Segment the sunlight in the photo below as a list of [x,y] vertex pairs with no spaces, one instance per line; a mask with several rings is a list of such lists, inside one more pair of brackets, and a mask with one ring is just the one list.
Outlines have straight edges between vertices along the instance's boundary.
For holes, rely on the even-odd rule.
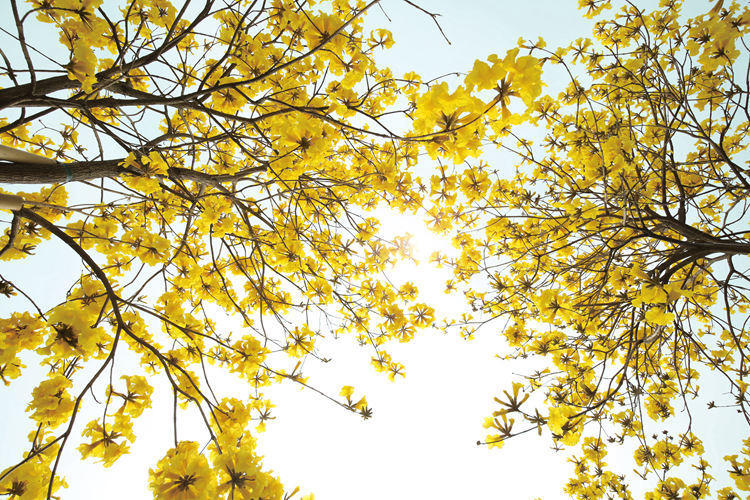
[[437,253],[443,256],[452,256],[455,252],[451,239],[447,234],[438,234],[429,228],[422,215],[406,213],[401,213],[388,207],[381,207],[370,214],[381,222],[380,231],[384,238],[393,239],[400,237],[408,237],[408,252],[412,258],[403,260],[395,266],[393,276],[399,283],[410,281],[420,286],[420,292],[424,293],[429,290],[429,295],[434,295],[436,291],[441,295],[445,287],[445,281],[450,278],[451,272],[444,267],[432,261],[433,255]]
[[423,215],[416,214],[402,213],[386,207],[377,211],[373,214],[380,220],[382,230],[387,237],[410,235],[410,248],[415,259],[419,261],[428,261],[433,252],[447,253],[452,247],[450,239],[447,235],[434,232],[428,227]]

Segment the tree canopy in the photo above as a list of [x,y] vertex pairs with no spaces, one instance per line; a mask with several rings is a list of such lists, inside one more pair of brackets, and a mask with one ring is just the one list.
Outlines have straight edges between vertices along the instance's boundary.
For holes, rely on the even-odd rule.
[[[281,380],[293,381],[368,419],[373,414],[361,392],[345,385],[337,395],[321,391],[300,372],[303,359],[319,357],[314,344],[325,335],[348,336],[371,350],[373,367],[395,379],[405,368],[386,351],[388,341],[408,341],[417,329],[433,324],[434,308],[418,301],[415,283],[394,283],[385,272],[396,259],[409,256],[408,239],[385,240],[369,211],[382,203],[402,212],[426,208],[423,184],[412,172],[420,153],[454,162],[478,154],[479,143],[507,121],[508,88],[482,96],[468,84],[452,89],[441,79],[423,82],[417,74],[395,75],[375,63],[374,54],[394,43],[387,29],[364,30],[363,15],[380,1],[170,1],[32,0],[26,3],[11,0],[7,10],[16,32],[6,32],[2,53],[0,181],[4,183],[2,206],[12,212],[0,253],[0,259],[33,261],[38,246],[57,239],[85,270],[55,307],[41,307],[19,282],[0,281],[2,294],[27,298],[28,310],[14,312],[0,321],[0,377],[6,385],[23,376],[41,376],[24,365],[26,358],[48,368],[31,395],[27,411],[36,428],[17,460],[0,474],[0,492],[13,498],[52,498],[63,494],[64,455],[81,435],[80,456],[109,466],[125,453],[136,438],[132,424],[150,405],[155,383],[170,386],[175,410],[160,423],[173,434],[174,445],[150,470],[150,486],[155,498],[278,498],[294,495],[263,468],[255,449],[254,433],[262,430],[271,413],[263,388]],[[535,58],[510,55],[494,62],[488,78],[518,79],[518,96],[529,104],[541,89]],[[184,409],[196,413],[204,423],[205,435],[187,436],[179,432]],[[244,381],[247,398],[210,382],[223,373]],[[101,405],[101,417],[79,424],[83,406]],[[435,16],[409,1],[416,15]],[[28,192],[20,184],[37,185]]]
[[[56,305],[48,307],[0,272],[0,293],[26,303],[26,309],[0,315],[0,378],[6,386],[21,377],[37,377],[26,412],[35,429],[15,463],[0,466],[0,494],[21,499],[64,497],[65,457],[74,454],[110,467],[136,442],[133,422],[145,416],[157,386],[172,394],[173,412],[154,424],[169,430],[174,445],[149,470],[154,499],[282,499],[297,494],[264,468],[254,441],[272,414],[265,388],[282,380],[297,384],[366,419],[373,414],[361,389],[346,385],[331,395],[301,373],[305,360],[326,361],[316,346],[329,337],[346,337],[370,351],[373,368],[395,380],[406,368],[388,353],[388,343],[409,341],[421,327],[458,328],[465,338],[497,332],[507,340],[506,359],[534,359],[534,370],[499,394],[482,444],[500,448],[507,439],[533,432],[549,435],[556,450],[570,450],[573,472],[563,491],[574,498],[632,498],[634,473],[647,480],[649,498],[737,498],[750,488],[750,438],[725,451],[725,463],[710,462],[692,420],[699,412],[735,412],[750,425],[747,403],[748,216],[749,204],[750,50],[744,37],[750,28],[750,9],[737,2],[708,2],[699,16],[687,16],[680,0],[664,0],[651,12],[630,1],[578,0],[583,14],[596,20],[594,35],[553,50],[540,38],[476,62],[468,73],[427,80],[414,73],[398,75],[377,63],[378,53],[395,43],[389,30],[365,28],[364,18],[381,0],[229,0],[118,0],[10,0],[5,11],[16,31],[5,31],[0,53],[0,204],[6,217],[0,260],[33,264],[37,248],[55,239],[84,270]],[[430,227],[451,237],[457,254],[436,253],[432,260],[454,270],[446,291],[463,291],[468,313],[440,324],[435,305],[420,301],[418,286],[390,274],[394,263],[411,257],[408,237],[386,238],[372,210],[382,207],[422,215]],[[181,426],[187,412],[204,422],[201,436]],[[607,452],[619,446],[633,463],[607,463]],[[243,394],[215,382],[228,376],[241,382]],[[80,423],[83,408],[99,407],[99,418]],[[403,0],[430,24],[437,15]],[[486,163],[496,147],[508,165]],[[559,94],[551,76],[557,72],[568,80]]]
[[[593,36],[559,49],[546,49],[543,40],[520,42],[545,65],[561,68],[569,83],[556,95],[542,95],[520,120],[535,130],[534,141],[526,133],[510,131],[498,146],[516,159],[514,174],[496,170],[466,212],[472,214],[461,260],[452,264],[457,278],[467,283],[467,299],[477,312],[472,328],[502,317],[510,358],[542,357],[544,365],[495,399],[497,407],[486,422],[488,446],[500,446],[511,436],[548,428],[557,447],[576,447],[573,475],[564,490],[573,498],[631,497],[630,470],[653,481],[648,498],[739,498],[740,492],[750,490],[750,440],[724,451],[725,463],[708,463],[701,437],[694,433],[693,417],[703,412],[739,413],[746,426],[750,422],[747,406],[748,231],[748,141],[750,85],[748,81],[750,10],[736,2],[717,2],[692,18],[681,13],[682,1],[664,0],[653,12],[627,1],[613,14],[608,1],[580,1],[588,16],[598,18]],[[608,448],[621,446],[633,456],[633,464],[607,463]],[[730,477],[735,487],[713,488],[716,478],[726,484]]]

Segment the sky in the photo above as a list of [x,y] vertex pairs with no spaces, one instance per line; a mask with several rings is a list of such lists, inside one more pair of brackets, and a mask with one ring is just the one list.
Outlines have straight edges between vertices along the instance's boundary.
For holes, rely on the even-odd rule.
[[[368,366],[369,354],[362,352],[353,357],[348,341],[335,346],[333,366],[310,367],[304,372],[319,381],[328,376],[363,390],[376,414],[366,423],[290,386],[279,386],[278,419],[259,441],[266,449],[266,464],[300,478],[299,483],[322,499],[452,499],[557,498],[568,471],[564,455],[552,453],[549,439],[521,439],[508,442],[501,451],[475,445],[486,434],[481,421],[491,412],[492,398],[511,385],[513,374],[527,371],[520,365],[512,366],[494,356],[504,348],[496,327],[485,331],[470,343],[459,338],[456,332],[425,331],[410,343],[394,347],[392,354],[406,364],[406,378],[392,383]],[[382,1],[383,11],[374,8],[368,20],[392,31],[396,43],[377,60],[399,74],[414,70],[426,80],[451,72],[468,72],[476,59],[513,48],[518,38],[544,36],[551,44],[586,33],[588,24],[579,17],[573,1],[508,2],[504,1],[431,1],[418,3],[427,10],[440,14],[439,21],[451,44],[447,43],[430,17],[401,1]],[[428,276],[431,282],[420,288],[437,292],[428,297],[441,308],[455,308],[462,297],[443,294],[444,282],[450,275],[435,271],[426,261],[426,255],[446,244],[422,229],[419,218],[393,217],[390,229],[385,221],[383,228],[397,232],[401,229],[415,234],[414,243],[423,258],[420,266],[405,266],[416,278]]]
[[[318,386],[336,394],[342,385],[353,385],[374,409],[374,417],[367,422],[311,392],[286,383],[267,391],[276,404],[274,419],[258,440],[266,468],[273,469],[290,489],[299,484],[304,492],[313,492],[318,500],[433,499],[496,499],[557,498],[570,469],[564,454],[552,453],[548,434],[540,438],[530,435],[509,441],[501,451],[475,445],[485,435],[481,420],[491,412],[493,397],[510,386],[516,374],[529,371],[528,366],[499,360],[495,355],[504,349],[497,325],[467,343],[455,334],[430,330],[421,332],[413,342],[393,347],[390,352],[407,366],[406,378],[393,383],[370,367],[370,351],[356,349],[350,340],[317,344],[331,363],[306,363],[303,373]],[[591,23],[580,16],[574,0],[537,0],[524,2],[500,0],[425,0],[418,5],[440,14],[439,21],[451,44],[447,43],[430,18],[401,0],[382,0],[382,10],[371,9],[369,24],[392,30],[397,44],[379,58],[380,64],[391,66],[395,75],[414,70],[426,79],[451,72],[470,70],[474,60],[511,49],[519,37],[535,39],[541,35],[552,47],[590,33]],[[147,472],[171,445],[167,418],[170,399],[156,395],[153,409],[138,421],[132,453],[107,470],[92,462],[80,462],[78,452],[68,449],[61,468],[70,486],[63,499],[98,499],[106,486],[108,500],[148,498]],[[385,232],[414,234],[415,251],[422,264],[404,264],[397,271],[400,276],[424,280],[425,299],[433,301],[441,311],[457,310],[461,297],[444,295],[443,284],[448,275],[427,265],[427,256],[447,243],[426,231],[418,218],[381,214]],[[34,269],[16,265],[2,270],[3,275],[25,277],[32,291],[58,297],[81,269],[58,264],[66,249],[46,243],[34,258]],[[11,462],[10,452],[26,442],[24,407],[34,383],[22,377],[9,388],[0,387],[0,400],[4,401],[0,429],[0,470]],[[488,158],[498,169],[506,159],[498,156]]]

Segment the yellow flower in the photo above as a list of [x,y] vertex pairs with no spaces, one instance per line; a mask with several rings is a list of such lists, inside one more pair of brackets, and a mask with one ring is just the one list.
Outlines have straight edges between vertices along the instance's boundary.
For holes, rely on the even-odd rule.
[[247,447],[237,449],[228,450],[213,458],[214,467],[218,472],[219,482],[218,495],[227,495],[226,498],[240,500],[255,500],[260,499],[266,477],[261,471],[258,457]]
[[350,386],[343,386],[339,394],[349,400],[353,394],[354,392],[354,387]]
[[72,382],[61,374],[55,374],[51,378],[40,383],[32,392],[32,400],[27,407],[27,411],[33,410],[31,418],[41,424],[46,424],[53,428],[66,421],[73,409],[74,403],[72,397],[66,392],[72,386]]
[[645,319],[650,323],[658,325],[667,325],[671,323],[675,318],[674,313],[667,312],[664,307],[660,306],[655,306],[647,310],[645,314]]
[[169,450],[166,454],[157,464],[157,468],[149,470],[150,478],[150,486],[156,500],[216,500],[216,478],[214,472],[210,469],[207,459],[198,452],[198,442],[182,441],[176,447]]
[[69,79],[81,82],[83,90],[88,93],[93,92],[93,86],[96,82],[95,76],[97,64],[97,58],[90,46],[82,42],[74,44],[73,51],[73,56],[67,66]]
[[29,461],[11,471],[8,468],[0,473],[0,477],[4,476],[0,483],[0,495],[4,496],[7,495],[10,500],[34,500],[46,498],[46,492],[47,488],[46,481],[49,476],[49,470],[43,465],[35,461]]
[[312,351],[315,341],[315,333],[310,329],[308,325],[305,325],[301,328],[298,327],[291,331],[287,340],[287,353],[292,356],[299,358]]
[[88,423],[83,433],[84,437],[90,438],[91,442],[82,444],[78,448],[83,458],[86,458],[90,456],[99,458],[105,467],[109,467],[121,456],[129,452],[129,447],[125,439],[134,441],[135,437],[132,431],[132,423],[129,418],[118,415],[113,423],[104,426],[99,421],[95,420]]
[[151,407],[151,395],[153,391],[153,387],[148,384],[145,377],[137,375],[133,376],[122,376],[126,383],[126,390],[123,394],[114,392],[113,394],[123,399],[123,404],[117,411],[118,414],[124,414],[134,418],[140,416],[145,409]]

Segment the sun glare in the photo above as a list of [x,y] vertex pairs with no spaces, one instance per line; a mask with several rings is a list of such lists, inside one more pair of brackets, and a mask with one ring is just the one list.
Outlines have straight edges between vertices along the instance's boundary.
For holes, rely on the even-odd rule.
[[424,217],[418,214],[401,213],[388,207],[382,207],[371,214],[380,221],[380,232],[383,237],[393,240],[397,238],[408,238],[407,249],[409,256],[396,264],[389,275],[397,286],[410,282],[418,287],[421,299],[437,305],[444,311],[451,308],[452,301],[446,293],[446,284],[453,276],[451,271],[438,260],[437,255],[444,262],[444,258],[454,256],[456,250],[453,246],[450,235],[437,233],[430,229]]

